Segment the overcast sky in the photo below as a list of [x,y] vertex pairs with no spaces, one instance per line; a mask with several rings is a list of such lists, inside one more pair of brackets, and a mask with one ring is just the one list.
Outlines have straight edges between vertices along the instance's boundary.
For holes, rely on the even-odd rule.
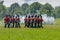
[[38,2],[42,4],[49,3],[54,7],[56,6],[60,6],[60,0],[4,0],[4,3],[3,4],[8,7],[13,3],[15,3],[15,2],[20,4],[18,5],[21,5],[26,2],[29,4],[33,3],[34,2]]

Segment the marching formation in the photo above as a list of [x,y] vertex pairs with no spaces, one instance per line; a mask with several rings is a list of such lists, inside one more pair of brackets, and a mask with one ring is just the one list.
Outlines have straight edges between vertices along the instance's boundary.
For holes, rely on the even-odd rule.
[[25,22],[25,27],[27,27],[30,28],[28,27],[35,28],[43,28],[42,24],[43,20],[41,14],[40,16],[34,15],[36,16],[26,16],[24,20]]
[[20,29],[20,19],[18,14],[16,17],[10,15],[6,15],[4,18],[4,22],[5,26],[4,25],[5,29],[8,25],[8,28],[12,27],[12,28],[16,27],[17,29],[19,27]]
[[[31,15],[33,16],[25,16],[24,23],[25,21],[25,27],[32,28],[43,28],[42,24],[43,20],[41,14],[40,16],[34,15],[35,16]],[[15,18],[15,16],[7,15],[4,17],[4,21],[5,27],[4,25],[5,29],[8,25],[8,28],[12,27],[12,28],[16,27],[14,28],[20,28],[20,18],[18,14]]]

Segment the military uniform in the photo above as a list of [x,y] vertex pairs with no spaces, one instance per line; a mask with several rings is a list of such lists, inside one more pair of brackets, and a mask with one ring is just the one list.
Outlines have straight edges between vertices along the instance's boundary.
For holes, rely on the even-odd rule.
[[38,15],[37,23],[39,28],[40,28],[40,27],[41,17],[40,19]]
[[40,26],[43,28],[42,24],[43,20],[41,15],[40,25],[41,24]]
[[33,29],[34,25],[34,19],[32,15],[31,17],[31,26]]
[[16,29],[18,26],[20,29],[20,19],[18,15],[15,19],[16,23],[16,27],[15,25]]
[[35,16],[34,21],[34,26],[36,29],[37,25],[37,16]]
[[6,28],[8,24],[8,29],[10,25],[10,22],[9,24],[10,18],[7,16],[5,16],[4,19],[5,26],[4,27]]
[[30,19],[31,21],[30,16],[28,16],[27,21],[27,27],[30,27]]
[[11,18],[11,23],[13,24],[12,27],[13,29],[14,27],[15,19],[13,15]]

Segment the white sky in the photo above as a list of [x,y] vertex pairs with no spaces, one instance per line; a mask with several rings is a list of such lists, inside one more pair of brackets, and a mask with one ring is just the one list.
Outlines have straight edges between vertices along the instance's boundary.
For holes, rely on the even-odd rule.
[[9,7],[11,4],[16,2],[20,4],[18,5],[21,5],[26,2],[29,4],[33,3],[34,2],[38,2],[42,4],[49,3],[54,7],[56,6],[60,6],[60,0],[27,0],[29,1],[25,0],[4,0],[4,5],[7,7]]

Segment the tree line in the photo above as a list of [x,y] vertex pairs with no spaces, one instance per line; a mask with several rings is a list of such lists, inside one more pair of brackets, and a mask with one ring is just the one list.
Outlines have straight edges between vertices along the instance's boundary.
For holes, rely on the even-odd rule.
[[54,16],[56,18],[60,18],[60,6],[54,8],[53,6],[52,8],[52,5],[48,3],[45,3],[44,5],[38,2],[35,2],[31,4],[30,5],[26,3],[22,4],[22,5],[21,7],[18,3],[14,3],[9,7],[4,6],[3,3],[0,3],[0,18],[1,20],[4,16],[4,15],[8,14],[12,15],[17,14],[23,15],[32,14],[47,14],[49,16]]

